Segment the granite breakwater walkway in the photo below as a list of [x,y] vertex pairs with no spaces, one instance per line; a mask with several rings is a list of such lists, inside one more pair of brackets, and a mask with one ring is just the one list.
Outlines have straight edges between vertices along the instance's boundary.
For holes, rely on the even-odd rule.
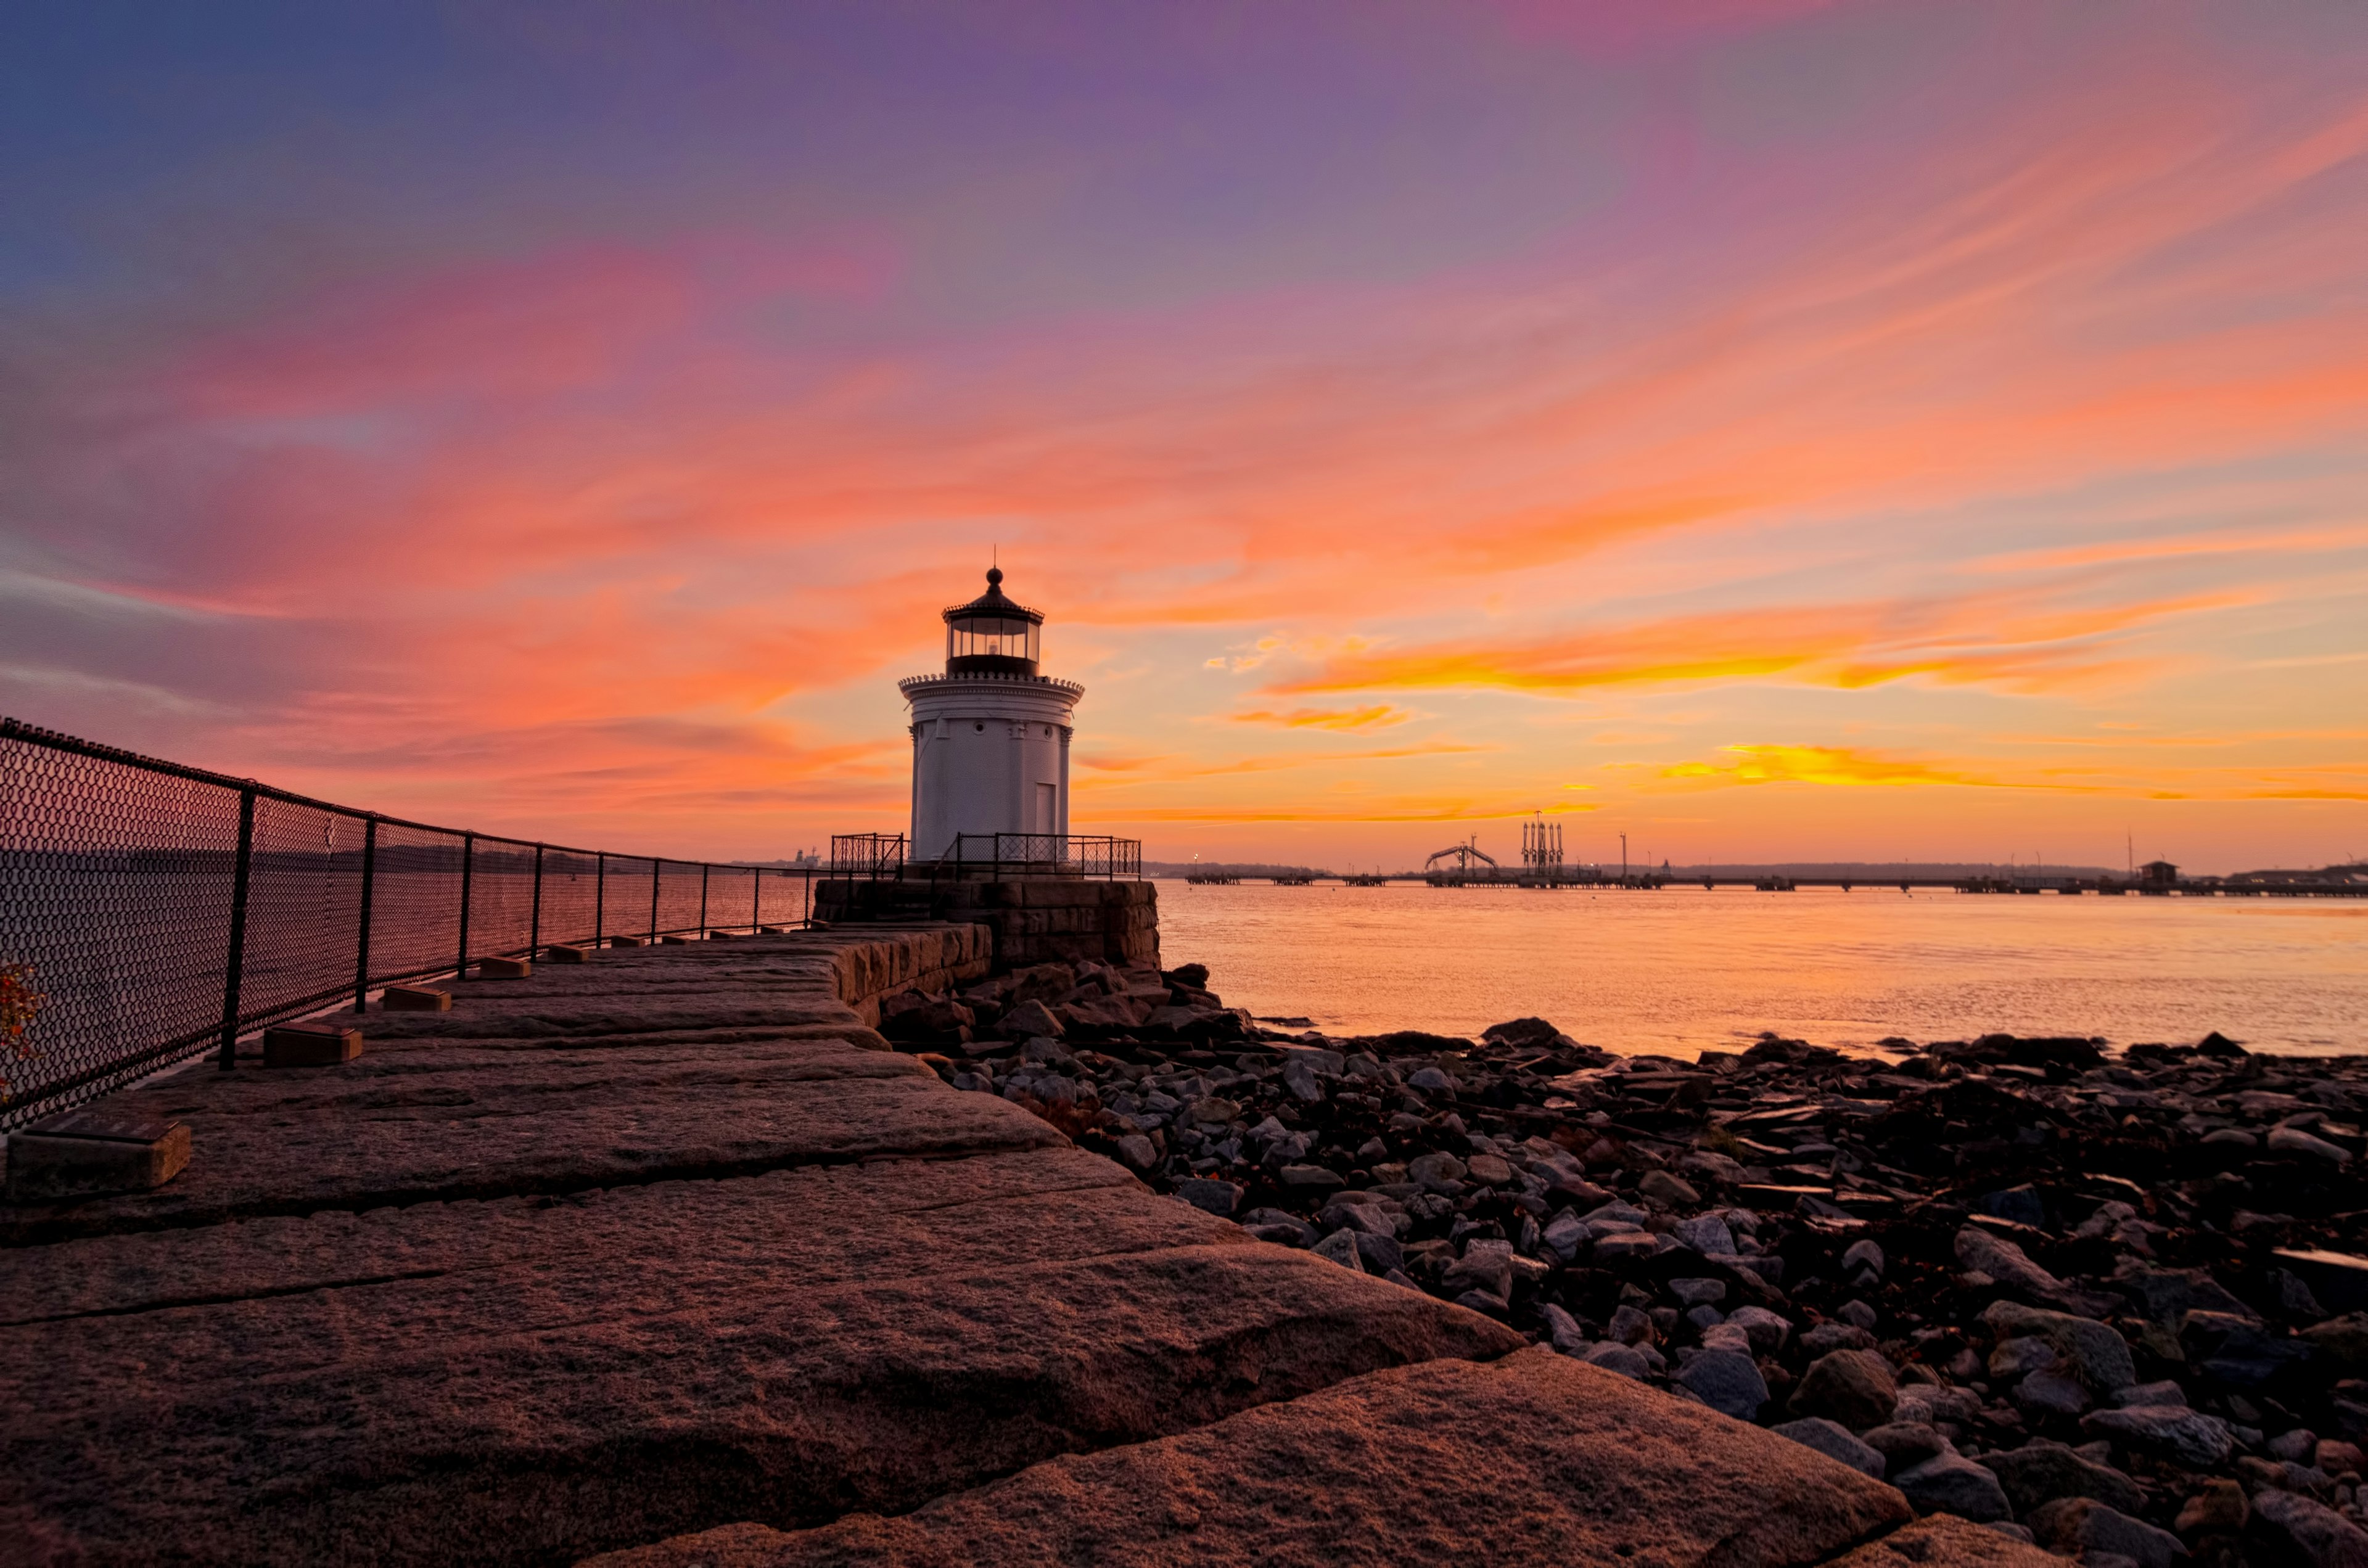
[[2044,1563],[2044,1553],[1961,1520],[1917,1521],[1896,1490],[1802,1446],[1541,1346],[1483,1314],[1279,1244],[1146,1187],[1011,1101],[957,1090],[873,1031],[881,996],[964,983],[985,971],[982,927],[789,935],[598,954],[516,980],[459,982],[450,1012],[366,1016],[367,1053],[338,1067],[184,1071],[111,1098],[108,1110],[185,1121],[195,1142],[189,1168],[157,1192],[0,1210],[0,1562],[568,1562],[608,1552],[629,1563],[1614,1562],[1639,1565]]

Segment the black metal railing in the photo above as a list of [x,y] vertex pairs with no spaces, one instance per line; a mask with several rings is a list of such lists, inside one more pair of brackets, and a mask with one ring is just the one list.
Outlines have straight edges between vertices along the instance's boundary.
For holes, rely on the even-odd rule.
[[1142,856],[1140,840],[1099,835],[1001,833],[982,835],[957,835],[950,850],[936,864],[958,877],[981,872],[992,878],[1003,875],[1070,876],[1108,880],[1141,878]]
[[892,881],[901,876],[906,858],[906,838],[902,835],[860,834],[833,835],[831,843],[830,875],[837,880]]
[[349,999],[358,1011],[376,986],[460,972],[484,957],[528,955],[548,946],[796,926],[811,917],[814,868],[758,867],[618,855],[425,824],[339,805],[0,720],[0,1131],[108,1091],[161,1065],[211,1046],[228,1068],[243,1034]]

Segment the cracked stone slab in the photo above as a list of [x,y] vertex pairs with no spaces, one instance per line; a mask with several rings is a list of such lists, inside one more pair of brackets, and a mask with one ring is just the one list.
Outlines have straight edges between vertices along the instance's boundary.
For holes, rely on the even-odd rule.
[[600,1568],[817,1568],[827,1565],[1106,1564],[1253,1564],[1334,1568],[1423,1562],[1715,1564],[1722,1568],[1805,1568],[1912,1517],[1898,1492],[1804,1447],[1538,1346],[1486,1365],[1451,1359],[1387,1369],[1150,1443],[1052,1460],[990,1486],[943,1497],[906,1516],[858,1515],[803,1531],[748,1522],[596,1559]]
[[[892,1166],[609,1194],[585,1203],[582,1225],[510,1258],[461,1238],[472,1215],[405,1211],[393,1225],[446,1229],[450,1271],[232,1301],[81,1316],[0,1329],[0,1437],[17,1457],[0,1475],[0,1521],[51,1557],[94,1562],[551,1562],[747,1518],[816,1525],[856,1509],[899,1512],[1060,1453],[1142,1442],[1396,1364],[1510,1351],[1520,1338],[1490,1320],[1290,1250],[1253,1243],[1234,1228],[1132,1187],[1012,1194],[984,1179],[985,1202],[947,1201],[946,1184],[985,1161],[926,1173]],[[337,1243],[254,1232],[252,1280],[302,1279]],[[568,1216],[497,1215],[495,1232]],[[906,1203],[856,1201],[862,1191],[910,1194]],[[152,1288],[124,1266],[123,1298]]]
[[1044,1122],[994,1096],[952,1092],[916,1061],[830,1040],[725,1048],[655,1048],[638,1060],[616,1051],[598,1060],[510,1056],[430,1076],[333,1070],[300,1074],[185,1073],[108,1100],[109,1108],[183,1119],[193,1131],[193,1158],[182,1175],[164,1189],[51,1205],[0,1208],[0,1248],[113,1231],[213,1223],[242,1215],[366,1208],[437,1199],[540,1193],[898,1154],[940,1156],[1055,1145],[1066,1142]]
[[140,1312],[355,1285],[531,1265],[544,1278],[612,1272],[669,1267],[690,1235],[709,1258],[748,1260],[806,1285],[979,1268],[1009,1263],[1241,1240],[1241,1233],[1190,1206],[1155,1198],[1110,1161],[1065,1146],[947,1161],[894,1159],[776,1171],[741,1180],[664,1182],[552,1198],[511,1198],[252,1218],[184,1230],[121,1233],[14,1250],[0,1276],[0,1328],[73,1317]]

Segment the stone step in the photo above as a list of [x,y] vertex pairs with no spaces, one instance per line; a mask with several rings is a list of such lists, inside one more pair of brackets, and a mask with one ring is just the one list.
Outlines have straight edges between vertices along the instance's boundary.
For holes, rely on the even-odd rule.
[[1507,1353],[1520,1339],[1488,1319],[1288,1250],[1142,1189],[1104,1161],[1060,1149],[946,1163],[901,1161],[589,1194],[557,1203],[450,1204],[73,1242],[13,1256],[0,1339],[0,1439],[14,1456],[0,1502],[60,1559],[222,1562],[550,1562],[746,1518],[818,1525],[855,1509],[897,1513],[1061,1453],[1140,1442],[1406,1361]]
[[1252,1564],[1315,1568],[1422,1563],[1718,1565],[1777,1568],[1819,1563],[1913,1517],[1898,1492],[1799,1445],[1540,1346],[1486,1364],[1448,1359],[1383,1370],[1152,1442],[1047,1461],[996,1484],[943,1497],[901,1517],[863,1513],[803,1531],[748,1522],[593,1559],[599,1568],[804,1568],[825,1564]]

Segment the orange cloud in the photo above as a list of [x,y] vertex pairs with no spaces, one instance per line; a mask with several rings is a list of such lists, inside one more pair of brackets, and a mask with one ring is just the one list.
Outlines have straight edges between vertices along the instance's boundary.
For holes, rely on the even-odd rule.
[[1386,703],[1340,710],[1302,708],[1285,712],[1261,710],[1233,714],[1235,722],[1271,725],[1287,728],[1312,728],[1338,731],[1356,731],[1395,726],[1418,717],[1414,711]]
[[1849,748],[1808,745],[1736,744],[1721,748],[1740,760],[1725,765],[1690,761],[1662,768],[1660,777],[1674,779],[1708,779],[1738,784],[1782,782],[1852,786],[1950,785],[1997,788],[2000,781],[1951,768]]
[[2111,651],[2108,640],[2148,622],[2245,603],[2248,596],[2222,593],[2111,607],[2035,610],[2012,595],[1993,595],[1960,599],[1817,605],[1697,614],[1620,628],[1516,642],[1469,641],[1331,658],[1314,674],[1269,686],[1279,694],[1435,687],[1491,687],[1547,696],[1574,696],[1609,687],[1778,679],[1854,689],[1919,676],[1945,683],[1998,685],[2019,690],[2043,690],[2092,682],[2104,674],[2135,668],[2138,662]]

